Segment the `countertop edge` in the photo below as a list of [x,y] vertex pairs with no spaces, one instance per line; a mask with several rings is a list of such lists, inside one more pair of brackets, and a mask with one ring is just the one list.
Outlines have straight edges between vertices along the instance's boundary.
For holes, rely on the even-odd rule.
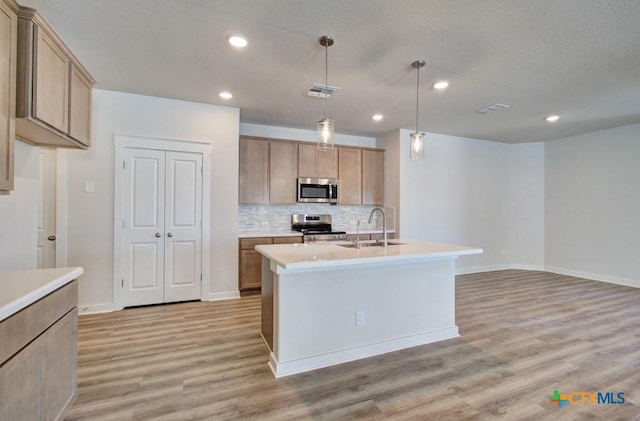
[[0,307],[0,322],[8,318],[42,298],[77,278],[84,273],[83,267],[71,267],[69,271],[55,278],[43,285]]
[[[284,262],[277,256],[269,252],[268,245],[260,245],[255,248],[260,254],[269,259],[278,266],[279,270],[290,271],[300,271],[319,270],[350,266],[358,266],[372,264],[380,264],[417,261],[446,259],[466,255],[481,254],[485,251],[481,248],[461,246],[455,247],[465,247],[455,250],[415,252],[410,254],[383,256],[365,256],[350,258],[330,260],[325,260],[294,262]],[[326,245],[326,247],[340,247],[335,245]]]
[[[295,231],[276,231],[272,232],[266,231],[245,231],[241,232],[238,232],[238,239],[249,238],[257,238],[280,237],[297,237],[302,236],[302,233]],[[383,234],[383,230],[363,230],[358,233],[365,235],[370,234]],[[344,230],[348,235],[356,234],[356,231]],[[394,234],[396,230],[387,230],[388,234]],[[340,231],[340,228],[335,230]]]

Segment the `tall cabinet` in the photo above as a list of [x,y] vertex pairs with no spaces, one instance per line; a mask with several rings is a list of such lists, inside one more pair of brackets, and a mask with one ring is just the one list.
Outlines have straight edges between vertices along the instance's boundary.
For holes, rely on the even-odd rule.
[[16,82],[17,44],[17,15],[18,5],[12,0],[0,0],[0,195],[13,190],[14,168],[15,116]]

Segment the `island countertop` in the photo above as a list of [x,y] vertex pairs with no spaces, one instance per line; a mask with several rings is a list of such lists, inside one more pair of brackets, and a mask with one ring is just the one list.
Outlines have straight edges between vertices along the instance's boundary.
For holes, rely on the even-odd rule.
[[389,241],[389,247],[363,247],[359,249],[343,247],[335,243],[310,243],[271,245],[259,245],[255,247],[257,251],[284,270],[309,270],[356,265],[369,265],[373,263],[387,263],[403,261],[449,258],[463,255],[480,254],[484,251],[480,248],[440,243],[411,240],[399,239]]
[[23,270],[0,271],[0,322],[75,279],[84,273],[83,268],[79,267],[74,267],[70,268],[35,269]]

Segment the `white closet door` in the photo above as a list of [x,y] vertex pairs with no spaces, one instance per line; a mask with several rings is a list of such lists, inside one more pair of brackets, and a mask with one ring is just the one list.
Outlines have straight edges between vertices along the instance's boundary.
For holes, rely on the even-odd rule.
[[37,268],[55,268],[56,246],[56,162],[57,154],[56,149],[40,148],[39,159],[39,186],[38,209],[37,236]]
[[164,257],[165,235],[164,229],[165,213],[165,151],[127,148],[125,152],[124,187],[124,211],[125,219],[123,223],[123,268],[124,306],[131,306],[162,303],[164,298]]
[[197,153],[179,152],[166,152],[166,181],[165,246],[166,246],[165,257],[164,302],[170,302],[200,299],[201,282],[202,234],[202,155]]

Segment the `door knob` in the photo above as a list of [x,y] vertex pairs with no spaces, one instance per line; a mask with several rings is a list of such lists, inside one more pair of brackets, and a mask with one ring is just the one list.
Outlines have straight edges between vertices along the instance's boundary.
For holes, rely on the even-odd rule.
[[156,234],[155,232],[155,237],[160,238],[161,236],[161,235],[158,231]]
[[55,235],[51,235],[46,238],[50,241],[54,241],[56,240],[56,236]]
[[171,238],[172,236],[173,238],[173,234],[170,232],[166,234],[168,235],[167,236]]

